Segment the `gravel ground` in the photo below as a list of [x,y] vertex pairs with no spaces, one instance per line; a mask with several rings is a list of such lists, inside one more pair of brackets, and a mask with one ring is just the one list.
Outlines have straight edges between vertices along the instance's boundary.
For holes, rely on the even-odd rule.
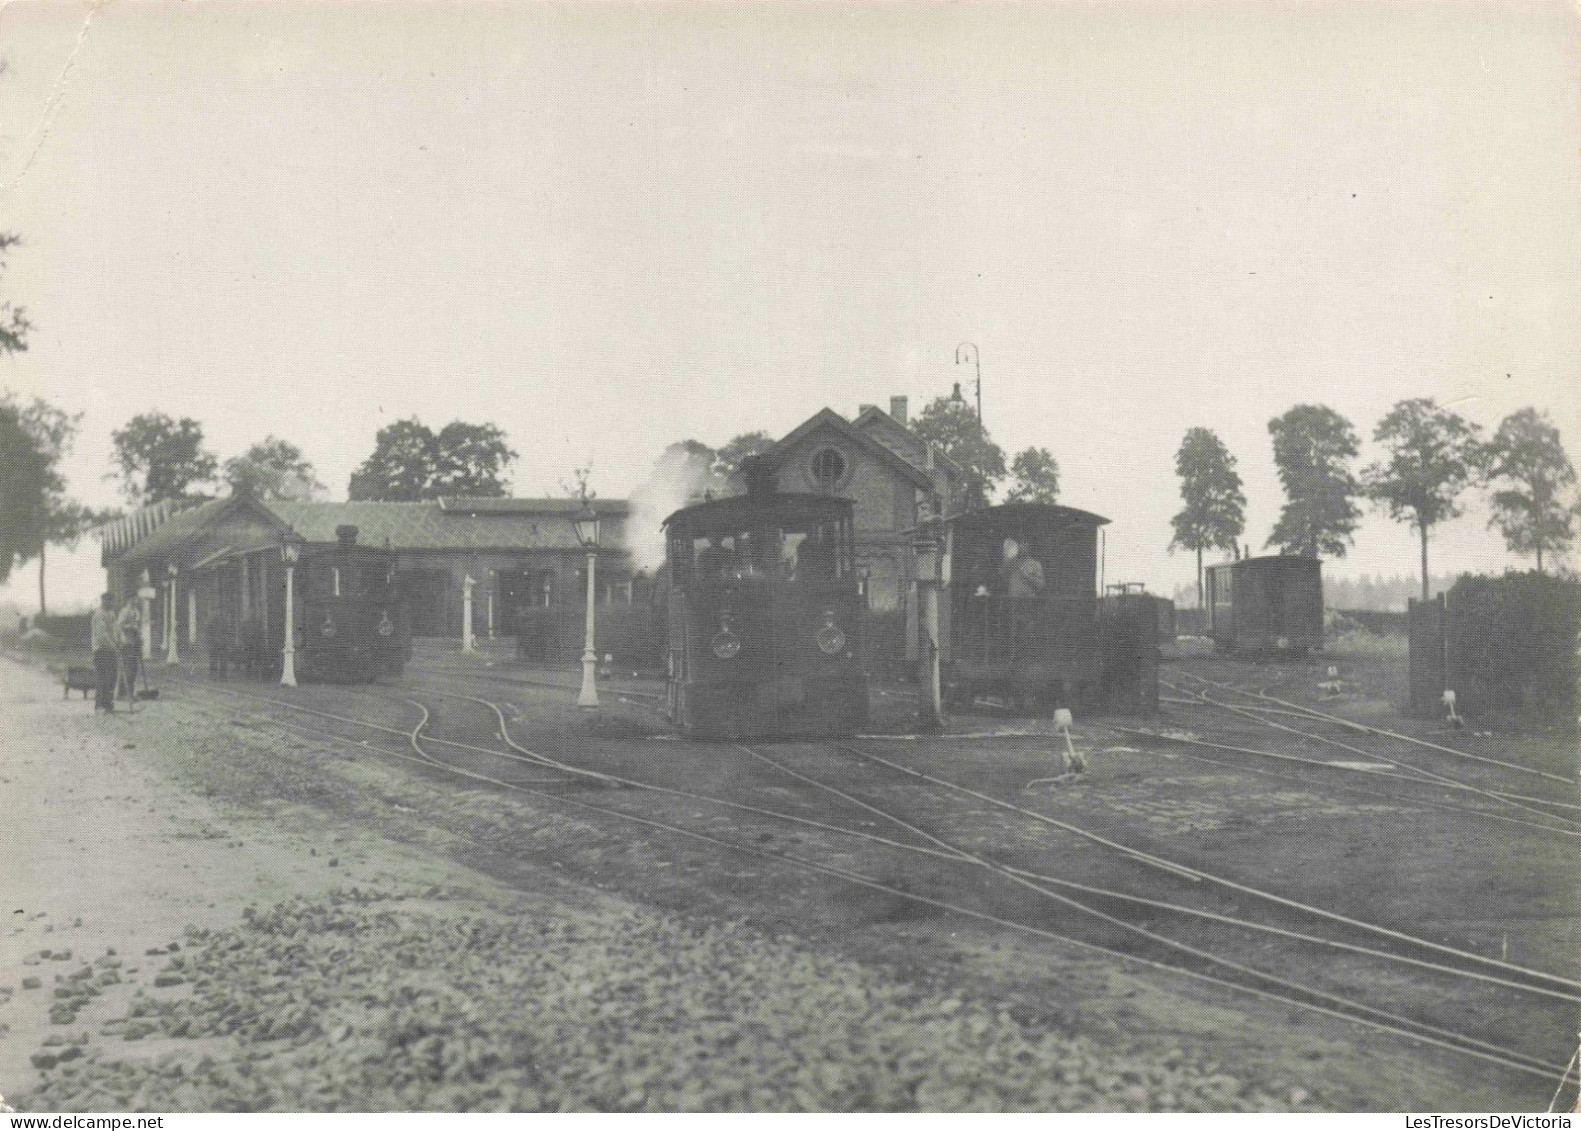
[[[191,693],[107,720],[32,672],[0,659],[0,702],[10,728],[0,743],[0,788],[28,800],[0,830],[0,856],[23,864],[0,881],[9,924],[0,926],[0,1090],[21,1110],[401,1109],[736,1110],[1285,1109],[1344,1105],[1357,1085],[1323,1078],[1345,1046],[1315,1033],[1282,1036],[1312,1070],[1249,1068],[1237,1053],[1240,1009],[1193,1001],[1103,967],[961,936],[958,952],[885,962],[810,934],[742,922],[706,901],[684,911],[601,890],[557,863],[605,843],[577,822],[491,793],[421,782],[405,767],[265,731]],[[902,922],[870,929],[872,950],[888,952],[912,937],[945,948],[955,932]],[[511,865],[488,876],[461,862],[483,853],[477,838],[518,843]],[[630,847],[624,834],[607,848],[666,870],[670,849]],[[1067,1008],[1067,997],[1103,1011],[1099,1021]]]
[[[438,889],[423,893],[347,890],[248,912],[234,928],[189,930],[152,978],[85,1048],[65,1041],[42,1056],[62,1059],[21,1108],[168,1110],[749,1110],[1282,1109],[1305,1095],[1269,1095],[1178,1050],[1125,1055],[1013,1016],[994,1004],[914,987],[859,964],[820,956],[736,926],[695,924],[631,909],[569,915],[459,914]],[[82,996],[117,976],[113,955],[64,977]],[[128,1054],[128,1043],[158,1045],[151,1053]]]

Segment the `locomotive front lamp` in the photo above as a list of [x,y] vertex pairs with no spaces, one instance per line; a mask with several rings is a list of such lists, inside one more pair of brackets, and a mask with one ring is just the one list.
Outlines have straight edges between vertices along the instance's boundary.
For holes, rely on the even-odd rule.
[[826,609],[823,614],[824,618],[823,624],[815,635],[816,644],[825,655],[835,656],[845,649],[847,639],[845,634],[836,623],[836,615],[834,609]]
[[731,615],[727,610],[721,613],[719,632],[715,634],[710,643],[711,650],[718,659],[725,661],[732,659],[740,653],[741,641],[731,627]]

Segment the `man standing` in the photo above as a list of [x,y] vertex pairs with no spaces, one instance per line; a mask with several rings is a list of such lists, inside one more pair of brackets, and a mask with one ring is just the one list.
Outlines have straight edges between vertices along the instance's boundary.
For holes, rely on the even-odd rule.
[[91,647],[96,674],[95,710],[113,711],[118,662],[119,640],[112,596],[108,591],[101,595],[101,606],[92,615],[90,621]]
[[1045,586],[1045,578],[1041,564],[1033,557],[1021,554],[1019,545],[1014,539],[1006,538],[1003,544],[1001,574],[1004,591],[1011,599],[1027,599],[1042,597]]
[[125,681],[126,695],[129,702],[136,699],[136,680],[142,662],[141,633],[142,620],[138,604],[138,596],[134,593],[127,601],[116,619],[116,630],[119,642],[121,662],[121,678]]

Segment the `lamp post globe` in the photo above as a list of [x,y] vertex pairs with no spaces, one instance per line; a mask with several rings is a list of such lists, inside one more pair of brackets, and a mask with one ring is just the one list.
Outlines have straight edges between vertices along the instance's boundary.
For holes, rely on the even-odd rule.
[[280,547],[285,576],[284,627],[283,636],[281,685],[291,687],[297,686],[294,659],[294,568],[300,559],[303,540],[291,527],[281,534]]
[[582,657],[582,679],[577,705],[585,710],[599,707],[596,686],[595,611],[595,575],[600,523],[599,516],[584,496],[581,509],[572,520],[577,540],[587,554],[587,571],[584,650]]

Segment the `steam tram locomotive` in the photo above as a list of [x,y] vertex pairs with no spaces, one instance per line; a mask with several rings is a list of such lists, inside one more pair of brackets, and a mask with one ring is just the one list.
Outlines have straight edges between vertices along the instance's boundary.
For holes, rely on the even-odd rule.
[[[304,547],[296,569],[295,594],[296,663],[300,677],[329,682],[367,682],[401,673],[411,653],[410,623],[394,582],[395,556],[390,550],[357,545],[355,526],[337,527],[337,542],[334,546]],[[284,634],[283,616],[270,617],[272,652],[278,657]]]
[[1055,706],[1085,707],[1103,705],[1127,707],[1139,691],[1146,699],[1147,673],[1139,669],[1152,660],[1153,695],[1156,699],[1156,611],[1147,603],[1144,614],[1154,622],[1143,626],[1132,602],[1101,602],[1096,594],[1098,529],[1110,520],[1096,514],[1053,504],[1013,503],[961,513],[946,521],[950,576],[941,614],[940,650],[941,680],[947,701],[955,708],[967,707],[979,695],[992,695],[1026,711]]
[[854,733],[867,717],[867,688],[861,634],[861,602],[854,562],[852,501],[823,495],[774,492],[765,464],[742,469],[748,480],[748,494],[708,501],[675,512],[665,520],[670,588],[668,597],[667,704],[670,718],[686,735],[709,738],[832,736]]

